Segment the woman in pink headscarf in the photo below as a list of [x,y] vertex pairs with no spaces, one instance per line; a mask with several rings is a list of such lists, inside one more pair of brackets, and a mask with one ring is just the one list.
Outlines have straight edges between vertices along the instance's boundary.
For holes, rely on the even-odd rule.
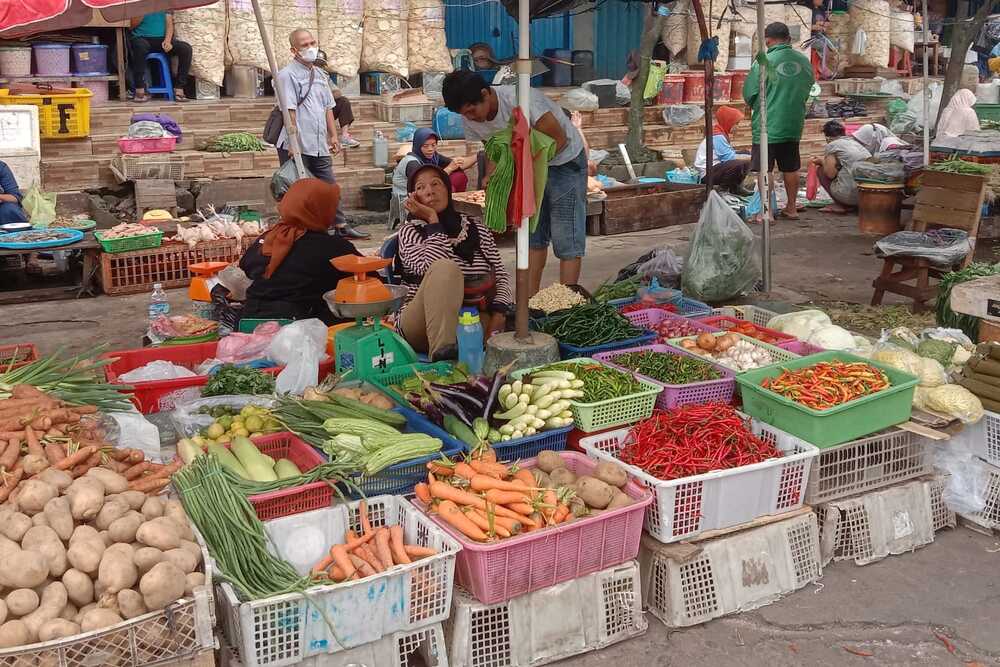
[[979,119],[973,107],[976,102],[975,94],[969,90],[962,88],[955,93],[941,115],[937,125],[936,136],[950,136],[954,137],[980,129]]

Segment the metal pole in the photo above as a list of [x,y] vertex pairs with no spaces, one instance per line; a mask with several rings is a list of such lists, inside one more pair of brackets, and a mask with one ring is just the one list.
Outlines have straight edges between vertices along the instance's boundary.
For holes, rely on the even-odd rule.
[[924,166],[929,165],[929,116],[928,73],[928,43],[929,39],[928,16],[928,5],[927,0],[923,0],[922,5],[923,41],[922,57],[923,63],[923,87],[922,91],[923,99],[923,115],[924,119],[923,128],[923,142]]
[[[529,282],[529,218],[522,218],[516,236],[516,267],[515,298],[516,302],[515,325],[515,340],[525,340],[529,337],[528,324],[529,315],[528,304],[530,287]],[[518,104],[526,119],[530,119],[530,84],[531,70],[530,47],[530,10],[529,0],[518,0],[518,59],[516,65],[518,84]]]
[[[706,174],[704,179],[706,187],[706,194],[712,190],[713,184],[713,150],[714,146],[713,125],[713,95],[714,61],[707,59],[704,63],[704,94],[706,155]],[[702,43],[709,38],[708,24],[700,0],[694,0],[692,4],[697,20]]]
[[[767,67],[758,62],[759,76],[758,111],[760,118],[759,158],[757,185],[760,196],[763,231],[762,236],[762,272],[763,288],[765,292],[770,292],[772,285],[770,222],[770,193],[768,185],[768,170],[767,110],[766,85]],[[758,55],[767,51],[764,35],[765,27],[765,8],[763,0],[757,0],[757,14]]]
[[268,33],[260,8],[258,0],[251,0],[254,12],[270,68],[276,98],[283,117],[284,126],[287,137],[288,147],[300,178],[304,178],[308,175],[303,163],[297,128],[295,124],[291,122],[291,117],[282,98],[281,88],[277,85],[277,76],[278,70]]

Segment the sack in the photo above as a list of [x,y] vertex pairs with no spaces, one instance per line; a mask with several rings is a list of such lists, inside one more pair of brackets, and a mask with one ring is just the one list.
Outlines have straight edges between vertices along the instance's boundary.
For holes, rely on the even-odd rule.
[[573,88],[563,95],[560,101],[560,106],[569,111],[596,111],[599,107],[599,102],[596,95],[582,88]]
[[701,106],[690,104],[680,104],[678,105],[668,105],[664,106],[662,113],[663,118],[666,124],[673,127],[680,127],[692,124],[704,118],[704,110]]
[[901,161],[894,161],[875,162],[863,160],[856,163],[851,170],[852,175],[856,181],[889,184],[903,183],[905,179],[905,170]]
[[[300,178],[294,159],[289,159],[277,169],[272,176],[270,187],[271,194],[275,201],[280,201],[290,186]],[[306,173],[302,178],[313,178],[314,176],[305,168]]]
[[718,302],[749,293],[761,277],[760,258],[753,232],[727,204],[717,192],[711,191],[702,210],[688,249],[682,272],[682,290],[686,296],[708,302]]
[[21,206],[27,214],[32,225],[36,227],[47,227],[56,219],[56,193],[44,193],[37,185],[32,185],[22,199]]
[[810,163],[807,174],[806,191],[806,196],[807,200],[812,201],[815,199],[819,187],[818,164]]

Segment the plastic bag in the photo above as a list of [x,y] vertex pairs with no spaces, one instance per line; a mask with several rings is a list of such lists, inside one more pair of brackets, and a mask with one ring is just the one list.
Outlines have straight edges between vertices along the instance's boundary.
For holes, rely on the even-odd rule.
[[142,414],[133,408],[131,411],[113,412],[106,415],[117,424],[119,432],[117,439],[117,443],[127,443],[127,447],[139,449],[145,454],[147,459],[158,461],[162,460],[160,431],[156,425],[152,423]]
[[165,360],[156,360],[120,375],[118,379],[125,383],[166,380],[195,377],[195,373],[186,368]]
[[965,231],[950,229],[940,229],[927,232],[904,231],[896,232],[876,241],[875,252],[878,257],[887,257],[901,255],[929,260],[934,265],[948,267],[960,261],[974,248],[973,242]]
[[276,379],[276,392],[300,394],[306,388],[318,384],[319,364],[325,353],[328,332],[327,327],[321,320],[314,318],[296,321],[283,327],[273,339],[268,350],[268,357],[285,366]]
[[651,60],[649,67],[648,74],[644,89],[644,99],[649,100],[658,96],[662,88],[664,77],[667,73],[667,62],[659,60]]
[[395,132],[396,140],[400,142],[411,142],[418,126],[411,122],[407,122],[402,126],[396,128]]
[[680,104],[682,105],[666,105],[662,112],[663,117],[666,124],[676,127],[689,125],[700,120],[704,117],[704,110],[701,106]]
[[229,291],[229,298],[238,301],[244,301],[246,297],[246,291],[253,282],[237,264],[231,264],[222,270],[218,275],[219,282],[223,287]]
[[37,185],[32,185],[22,199],[21,206],[27,214],[32,225],[36,227],[47,227],[56,219],[56,193],[44,193]]
[[588,160],[598,165],[606,159],[608,158],[609,154],[608,150],[599,149],[601,150],[591,149],[589,152]]
[[[294,159],[289,159],[276,170],[272,176],[270,184],[270,192],[275,201],[280,201],[290,186],[300,178]],[[314,175],[310,173],[307,167],[304,167],[306,174],[301,178],[314,178]]]
[[806,184],[806,196],[807,200],[811,201],[815,200],[820,184],[818,174],[818,166],[814,163],[810,163],[808,169]]
[[903,183],[905,179],[905,171],[902,161],[873,162],[866,160],[855,162],[851,172],[856,181],[882,183],[882,184]]
[[251,334],[241,333],[233,333],[219,341],[216,352],[217,357],[224,363],[243,363],[267,357],[269,348],[275,337],[281,328],[280,324],[272,321],[260,324]]
[[887,104],[886,111],[887,119],[891,122],[901,113],[907,111],[907,103],[901,99],[893,99]]
[[859,28],[855,33],[852,42],[851,55],[864,55],[868,42],[868,38],[867,34],[864,30]]
[[945,475],[945,486],[942,493],[942,498],[948,508],[955,512],[963,514],[974,514],[983,510],[988,498],[990,478],[986,467],[976,459],[972,451],[959,445],[956,438],[939,444],[935,442],[935,466]]
[[560,106],[569,111],[596,111],[599,107],[599,102],[596,95],[582,88],[573,88],[563,95],[560,101]]
[[[913,94],[907,105],[907,112],[913,116],[913,120],[916,128],[923,128],[924,124],[923,107],[923,102],[925,94],[929,96],[928,110],[930,122],[929,128],[932,130],[936,127],[937,118],[942,95],[942,84],[938,82],[931,82],[927,88],[918,92]],[[892,131],[897,134],[895,127],[891,127]]]
[[655,249],[652,256],[637,267],[635,275],[642,278],[658,280],[661,285],[674,285],[681,274],[683,266],[683,259],[677,256],[670,247]]
[[921,357],[911,351],[890,342],[880,342],[874,346],[871,359],[912,375],[918,378],[920,386],[927,388],[936,387],[947,383],[948,379],[947,374],[941,364],[934,360]]
[[202,409],[207,407],[226,406],[241,409],[248,405],[253,405],[268,408],[274,407],[275,401],[272,397],[260,395],[231,395],[229,396],[218,396],[194,400],[176,405],[170,416],[171,422],[179,437],[190,437],[196,435],[203,429],[211,425],[215,421],[211,415],[198,413]]
[[751,230],[727,205],[719,194],[713,190],[709,195],[699,217],[699,221],[692,236],[682,273],[682,288],[685,294],[704,301],[716,302],[735,297],[749,292],[760,278],[761,272],[755,238]]
[[700,175],[695,169],[689,168],[676,168],[666,173],[667,180],[672,183],[695,184],[700,183]]

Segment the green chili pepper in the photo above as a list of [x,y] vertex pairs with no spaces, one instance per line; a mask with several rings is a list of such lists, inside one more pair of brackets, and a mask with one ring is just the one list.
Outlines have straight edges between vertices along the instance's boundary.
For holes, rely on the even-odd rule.
[[708,363],[702,360],[691,357],[647,350],[646,351],[623,353],[610,360],[615,364],[662,382],[673,385],[681,385],[718,379],[723,376]]
[[636,327],[613,307],[606,304],[592,304],[588,303],[575,306],[563,312],[536,321],[535,329],[553,336],[562,343],[578,347],[589,347],[638,337],[648,333],[643,329]]

